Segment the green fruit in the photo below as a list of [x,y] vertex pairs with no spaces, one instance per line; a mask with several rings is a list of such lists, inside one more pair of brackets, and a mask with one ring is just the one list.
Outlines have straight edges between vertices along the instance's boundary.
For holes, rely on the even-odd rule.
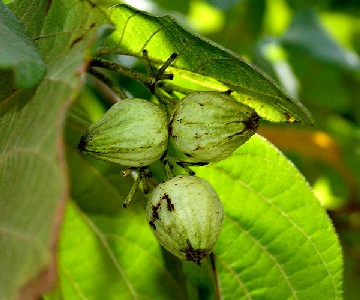
[[83,151],[88,155],[105,161],[112,162],[125,166],[134,167],[140,167],[149,165],[161,157],[164,153],[167,147],[168,139],[168,122],[166,114],[156,105],[146,100],[134,98],[130,99],[125,99],[113,105],[98,121],[91,125],[81,138],[78,148]]
[[170,148],[169,153],[183,161],[192,162],[214,162],[219,161],[227,157],[241,145],[247,141],[256,131],[259,117],[254,110],[238,102],[228,95],[217,92],[195,92],[188,95],[180,101],[175,109],[170,122]]
[[198,177],[186,175],[180,175],[158,185],[154,190],[151,195],[146,208],[148,221],[154,234],[164,248],[182,260],[186,260],[195,262],[199,264],[201,260],[211,253],[220,232],[224,214],[222,205],[217,195],[209,183],[203,179]]

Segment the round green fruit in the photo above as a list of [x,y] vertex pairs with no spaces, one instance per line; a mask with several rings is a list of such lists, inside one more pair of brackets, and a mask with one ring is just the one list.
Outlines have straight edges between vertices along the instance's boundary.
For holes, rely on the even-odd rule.
[[164,111],[156,105],[144,99],[132,98],[122,100],[115,104],[97,121],[91,125],[81,138],[78,148],[83,151],[88,155],[99,159],[130,167],[140,167],[149,165],[161,157],[164,153],[167,147],[168,141],[168,122],[167,117]]
[[238,102],[228,95],[220,92],[195,92],[186,96],[180,101],[175,109],[170,122],[170,155],[187,162],[214,162],[219,161],[227,157],[250,138],[256,132],[259,117],[253,109]]
[[192,261],[198,263],[210,254],[216,242],[221,229],[224,214],[222,205],[217,195],[209,183],[203,179],[198,177],[187,175],[179,175],[158,185],[153,191],[151,195],[146,208],[148,221],[154,234],[164,248],[182,260]]

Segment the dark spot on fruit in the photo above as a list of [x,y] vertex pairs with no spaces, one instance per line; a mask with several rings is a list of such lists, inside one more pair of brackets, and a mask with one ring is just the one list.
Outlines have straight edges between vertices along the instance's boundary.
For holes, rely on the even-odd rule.
[[192,157],[192,154],[187,153],[183,153],[188,157]]
[[227,139],[230,140],[237,134],[232,134],[234,135],[227,136]]
[[226,91],[225,90],[225,94],[228,94],[229,95],[234,92],[233,90],[229,89]]
[[171,201],[171,200],[167,194],[166,194],[161,198],[164,199],[165,199],[167,203],[167,208],[169,212],[175,211],[174,210],[174,206]]
[[89,138],[92,138],[87,135],[83,135],[80,140],[79,145],[78,143],[77,147],[79,150],[83,151],[87,150],[85,149],[87,142],[91,139]]
[[200,261],[206,257],[208,253],[208,250],[206,249],[197,249],[193,248],[189,240],[187,238],[187,246],[185,249],[181,249],[180,251],[185,253],[186,257],[186,260],[191,261],[199,265],[200,267]]
[[160,201],[157,205],[153,205],[152,208],[152,212],[151,221],[153,222],[158,219],[159,219],[159,217],[158,210],[161,204],[161,203]]
[[287,121],[287,123],[293,123],[293,119],[292,121],[293,117],[291,115],[286,112],[285,111],[284,115]]
[[153,221],[151,220],[149,223],[150,226],[155,230],[156,230],[156,227]]
[[203,107],[205,105],[203,103],[199,103],[198,102],[199,106]]
[[89,29],[91,29],[95,27],[96,25],[96,23],[94,22],[90,25]]
[[256,112],[254,112],[249,119],[248,119],[243,122],[245,126],[246,129],[251,130],[256,130],[258,126],[258,121],[260,117],[258,116]]

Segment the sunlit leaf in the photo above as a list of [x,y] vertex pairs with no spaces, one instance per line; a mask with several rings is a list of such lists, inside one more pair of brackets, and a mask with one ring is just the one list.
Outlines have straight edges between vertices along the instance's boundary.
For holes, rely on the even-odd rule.
[[310,114],[300,102],[290,98],[265,74],[235,54],[210,41],[195,35],[181,26],[171,17],[156,17],[124,5],[113,6],[109,11],[109,16],[116,26],[116,30],[110,36],[104,46],[110,51],[141,57],[144,49],[148,51],[150,60],[155,64],[162,65],[174,52],[179,55],[168,70],[175,75],[195,81],[208,88],[220,90],[233,90],[232,95],[238,100],[255,109],[260,116],[270,121],[277,122],[298,122],[308,124],[313,123]]
[[269,143],[256,134],[230,158],[216,164],[197,169],[197,175],[207,179],[215,189],[223,203],[225,212],[224,224],[215,250],[219,289],[223,299],[341,299],[342,259],[339,242],[329,219],[304,179],[287,159]]

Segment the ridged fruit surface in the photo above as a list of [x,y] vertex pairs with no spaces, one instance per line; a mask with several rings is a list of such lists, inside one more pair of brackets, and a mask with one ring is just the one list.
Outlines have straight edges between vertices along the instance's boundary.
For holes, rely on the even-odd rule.
[[195,92],[186,96],[180,101],[175,109],[170,122],[170,154],[184,161],[193,162],[212,162],[219,161],[227,157],[240,146],[244,143],[255,133],[258,126],[258,116],[254,110],[238,102],[228,95],[220,92]]
[[169,180],[162,183],[157,186],[152,193],[148,202],[146,211],[148,220],[154,234],[164,248],[182,260],[186,260],[195,262],[199,264],[201,260],[211,253],[220,232],[224,214],[222,205],[217,195],[209,183],[205,180],[198,177],[187,175],[179,175]]
[[135,98],[122,100],[114,105],[96,122],[91,125],[81,138],[78,148],[90,156],[103,160],[119,164],[124,166],[135,167],[147,166],[161,157],[164,153],[167,147],[168,139],[168,122],[166,114],[156,105],[146,100]]

